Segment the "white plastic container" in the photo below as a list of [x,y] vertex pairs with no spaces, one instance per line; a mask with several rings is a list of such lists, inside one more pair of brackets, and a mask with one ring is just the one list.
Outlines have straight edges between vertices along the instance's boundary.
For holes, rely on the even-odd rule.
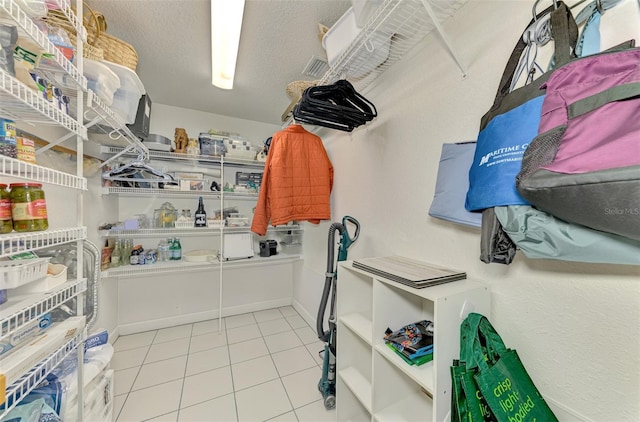
[[[322,44],[326,51],[329,65],[334,66],[337,60],[344,51],[351,45],[361,32],[361,28],[357,24],[353,8],[349,8],[341,18],[327,31],[322,40]],[[389,54],[390,44],[390,36],[379,32],[375,32],[365,41],[366,55],[367,57],[363,64],[356,69],[347,69],[350,77],[357,78],[361,78],[386,60]]]
[[357,27],[363,27],[368,21],[371,17],[375,11],[383,2],[383,0],[351,0],[352,7],[355,17]]
[[115,73],[107,66],[100,62],[88,59],[84,59],[83,63],[84,63],[83,73],[87,80],[87,85],[107,106],[111,107],[113,102],[115,93],[121,86],[121,82],[119,76]]
[[115,92],[112,107],[113,111],[117,114],[128,124],[134,124],[140,99],[146,92],[144,86],[136,73],[129,68],[107,61],[101,61],[120,78],[120,88]]
[[0,262],[0,289],[12,289],[20,287],[38,280],[44,279],[47,275],[48,262],[51,258],[34,258],[22,260],[8,261]]

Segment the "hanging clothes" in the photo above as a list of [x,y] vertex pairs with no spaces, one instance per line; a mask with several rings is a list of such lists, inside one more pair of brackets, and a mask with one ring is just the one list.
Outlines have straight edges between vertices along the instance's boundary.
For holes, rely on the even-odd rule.
[[293,124],[273,135],[264,171],[258,200],[251,227],[251,231],[261,236],[265,235],[270,221],[273,226],[286,224],[291,221],[307,221],[316,224],[323,220],[330,220],[330,197],[333,181],[333,168],[320,137],[309,132],[299,125]]

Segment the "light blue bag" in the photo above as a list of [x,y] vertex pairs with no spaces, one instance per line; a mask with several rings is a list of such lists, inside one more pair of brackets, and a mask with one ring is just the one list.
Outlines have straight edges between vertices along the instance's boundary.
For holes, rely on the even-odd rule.
[[568,223],[544,212],[529,206],[510,206],[506,207],[495,207],[494,211],[503,229],[529,259],[550,259],[579,262],[585,262],[615,264],[640,265],[640,241],[613,234],[590,229],[580,225]]
[[476,227],[481,227],[482,214],[465,210],[465,199],[469,185],[468,173],[473,161],[476,145],[475,141],[460,143],[447,143],[443,144],[438,170],[434,197],[429,212],[429,216],[456,223]]

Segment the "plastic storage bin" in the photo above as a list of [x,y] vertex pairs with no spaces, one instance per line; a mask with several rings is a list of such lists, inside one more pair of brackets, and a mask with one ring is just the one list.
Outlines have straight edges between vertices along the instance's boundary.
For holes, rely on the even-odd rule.
[[199,133],[199,141],[200,145],[201,155],[221,156],[225,155],[225,138],[221,136],[213,135],[206,133]]
[[[322,44],[326,51],[329,65],[334,66],[342,53],[351,45],[361,32],[361,28],[356,24],[356,18],[353,8],[349,8],[341,18],[327,31],[322,40]],[[364,46],[369,54],[366,60],[361,65],[356,68],[347,69],[349,76],[355,78],[360,78],[364,76],[387,59],[389,55],[391,36],[380,32],[373,32],[365,42]]]
[[115,73],[107,66],[100,62],[88,59],[84,59],[84,68],[83,73],[87,80],[87,86],[108,106],[112,106],[112,105],[116,91],[120,88],[121,84],[119,76]]
[[108,61],[101,61],[107,66],[120,78],[120,88],[115,92],[112,107],[113,111],[117,114],[128,124],[133,124],[135,121],[139,103],[142,95],[146,93],[144,86],[135,72],[128,68]]
[[11,289],[19,287],[39,279],[43,279],[47,274],[48,263],[51,258],[34,258],[22,260],[8,261],[0,262],[0,289]]
[[362,27],[366,24],[373,14],[377,8],[381,6],[384,0],[351,0],[352,7],[355,17],[356,24],[358,27]]

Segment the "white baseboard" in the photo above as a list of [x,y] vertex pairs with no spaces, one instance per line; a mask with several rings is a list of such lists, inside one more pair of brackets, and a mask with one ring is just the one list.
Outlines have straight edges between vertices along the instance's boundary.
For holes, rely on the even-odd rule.
[[[166,328],[209,320],[216,319],[219,317],[219,310],[214,310],[190,314],[174,316],[170,317],[133,323],[119,325],[116,329],[120,335],[126,335]],[[223,308],[222,316],[224,317],[263,310],[291,305],[291,298],[284,298],[275,300],[253,303],[249,304]]]
[[585,416],[580,414],[574,410],[546,396],[543,397],[560,422],[595,422],[595,421]]
[[295,298],[292,301],[291,305],[309,325],[313,329],[315,330],[316,323],[316,319],[317,315],[312,316]]
[[119,327],[116,327],[112,332],[108,334],[108,340],[109,344],[113,345],[118,338],[120,334],[119,331]]

